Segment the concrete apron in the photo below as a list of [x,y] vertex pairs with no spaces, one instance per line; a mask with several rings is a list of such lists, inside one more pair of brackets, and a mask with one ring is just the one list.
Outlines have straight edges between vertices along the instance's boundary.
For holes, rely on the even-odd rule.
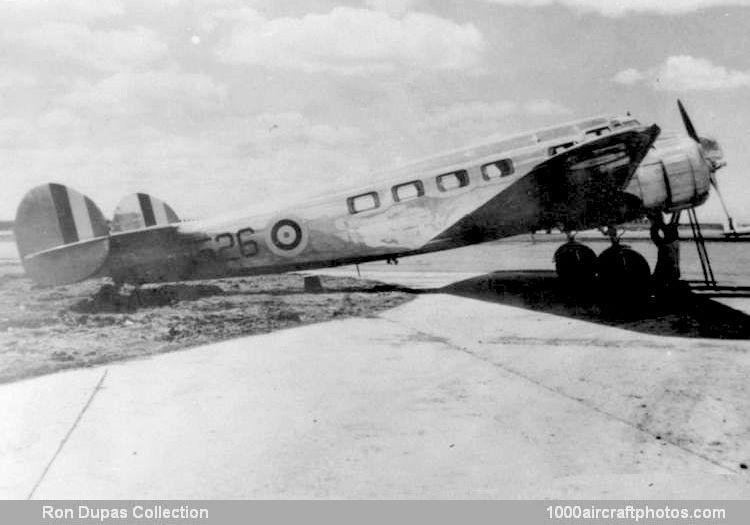
[[0,386],[0,497],[53,499],[104,498],[746,498],[750,493],[747,471],[737,465],[750,459],[747,343],[658,337],[507,306],[438,294],[422,296],[377,318],[336,321],[235,340],[151,358],[61,373]]

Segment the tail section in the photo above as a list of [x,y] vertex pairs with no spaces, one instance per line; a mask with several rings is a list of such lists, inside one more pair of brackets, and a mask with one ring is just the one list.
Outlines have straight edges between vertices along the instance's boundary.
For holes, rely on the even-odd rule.
[[112,233],[124,232],[158,226],[163,226],[174,223],[179,222],[178,216],[171,207],[161,200],[144,193],[135,193],[122,198],[115,211],[111,227]]
[[19,253],[26,272],[39,285],[57,285],[80,281],[93,275],[104,265],[109,247],[107,222],[98,207],[87,197],[72,189],[60,184],[52,183],[35,187],[27,193],[19,205],[15,220],[15,235]]

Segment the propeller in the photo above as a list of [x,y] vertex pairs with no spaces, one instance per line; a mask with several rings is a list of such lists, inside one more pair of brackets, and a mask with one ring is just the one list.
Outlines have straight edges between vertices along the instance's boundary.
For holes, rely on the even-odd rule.
[[711,181],[716,187],[716,181],[714,175],[717,170],[726,165],[726,163],[723,158],[723,153],[716,140],[709,138],[699,136],[682,102],[678,98],[677,102],[681,117],[687,133],[698,145],[700,153],[710,167],[711,173]]
[[695,141],[700,143],[700,138],[697,133],[693,124],[682,102],[678,98],[677,102],[681,117],[684,125],[689,136]]
[[721,149],[716,141],[712,139],[699,136],[682,102],[678,98],[677,103],[680,114],[688,136],[698,144],[701,155],[707,163],[710,169],[709,179],[718,196],[723,209],[728,219],[729,227],[732,232],[734,232],[733,222],[720,191],[715,174],[717,170],[726,165]]

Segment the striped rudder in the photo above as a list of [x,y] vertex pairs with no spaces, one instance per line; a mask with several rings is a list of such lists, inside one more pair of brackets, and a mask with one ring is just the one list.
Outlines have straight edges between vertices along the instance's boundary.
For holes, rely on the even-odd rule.
[[108,226],[100,210],[91,200],[78,192],[61,184],[51,183],[35,187],[25,195],[17,210],[14,229],[19,253],[26,272],[32,279],[41,284],[62,284],[82,280],[94,274],[104,264],[108,249]]
[[157,226],[162,226],[179,222],[177,215],[171,207],[159,199],[143,193],[134,193],[123,198],[116,207],[111,227],[113,233],[137,230]]

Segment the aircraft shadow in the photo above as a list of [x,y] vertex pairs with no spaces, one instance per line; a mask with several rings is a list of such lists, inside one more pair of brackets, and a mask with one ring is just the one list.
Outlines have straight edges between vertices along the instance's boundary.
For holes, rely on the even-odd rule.
[[375,285],[350,286],[333,288],[329,286],[325,286],[320,290],[314,291],[310,291],[302,289],[282,289],[239,291],[226,292],[232,295],[245,295],[250,296],[261,295],[282,296],[327,294],[347,294],[356,293],[371,294],[395,292],[413,294],[434,293],[440,291],[435,289],[416,289],[405,286],[386,284],[373,284]]
[[702,282],[698,282],[693,287],[694,290],[701,290],[701,296],[712,298],[750,298],[750,287],[742,286],[718,286],[714,288],[705,287]]
[[647,334],[696,338],[750,339],[750,316],[685,288],[666,297],[652,298],[644,304],[626,311],[615,312],[602,309],[597,303],[594,290],[582,290],[572,293],[562,288],[553,271],[500,271],[457,282],[442,288],[440,292],[588,321]]

